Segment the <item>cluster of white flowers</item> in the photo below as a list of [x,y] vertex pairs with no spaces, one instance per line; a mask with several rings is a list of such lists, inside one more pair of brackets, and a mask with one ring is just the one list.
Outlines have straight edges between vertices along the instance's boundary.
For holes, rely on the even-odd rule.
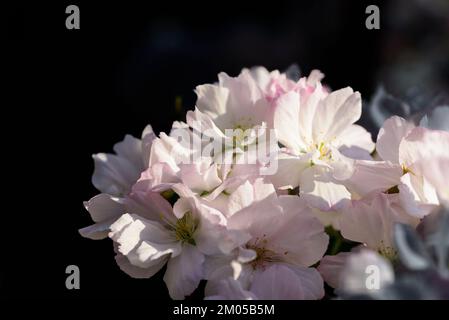
[[[95,167],[92,182],[101,193],[86,202],[85,206],[95,223],[79,231],[83,236],[92,239],[111,238],[114,244],[117,265],[125,272],[134,278],[150,278],[166,265],[164,280],[172,299],[183,299],[194,291],[202,280],[207,280],[204,296],[208,299],[321,299],[324,295],[324,282],[333,287],[344,287],[364,291],[365,280],[356,277],[365,275],[364,264],[377,264],[382,271],[386,260],[395,261],[396,251],[392,236],[394,224],[400,222],[415,227],[424,216],[431,214],[441,205],[449,205],[449,133],[415,125],[395,116],[385,121],[374,144],[370,133],[356,123],[362,114],[361,95],[349,87],[334,91],[321,84],[323,75],[317,70],[295,82],[279,71],[270,72],[261,67],[249,70],[245,68],[236,78],[220,72],[218,83],[201,85],[196,88],[197,100],[194,111],[187,112],[186,122],[175,122],[169,135],[161,133],[157,137],[150,126],[145,127],[141,140],[128,135],[113,147],[115,154],[94,154]],[[325,226],[331,226],[346,239],[361,244],[349,252],[334,252],[328,256],[329,239]],[[382,278],[383,283],[391,281],[391,272],[387,269]]]

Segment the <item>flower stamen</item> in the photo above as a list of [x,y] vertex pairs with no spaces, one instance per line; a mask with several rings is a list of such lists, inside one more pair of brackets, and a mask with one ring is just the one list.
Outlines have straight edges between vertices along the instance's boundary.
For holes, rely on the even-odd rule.
[[198,227],[199,221],[193,217],[192,212],[186,212],[182,218],[177,220],[176,224],[172,227],[175,233],[176,240],[184,243],[188,243],[192,245],[197,245],[194,238],[194,234]]

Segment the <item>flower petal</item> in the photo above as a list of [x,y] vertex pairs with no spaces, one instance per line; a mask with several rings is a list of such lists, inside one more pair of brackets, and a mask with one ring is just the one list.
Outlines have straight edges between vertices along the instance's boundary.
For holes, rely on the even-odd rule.
[[415,217],[421,218],[428,214],[439,205],[438,197],[436,191],[428,182],[428,181],[421,176],[417,176],[411,173],[407,173],[400,178],[401,183],[398,185],[400,201],[403,207],[407,212],[409,214]]
[[324,256],[317,268],[324,280],[327,284],[334,288],[338,288],[340,283],[340,278],[342,270],[346,264],[348,257],[352,254],[349,252],[341,252],[336,255],[328,255]]
[[289,148],[298,152],[305,147],[304,143],[301,138],[299,126],[300,124],[299,114],[300,106],[300,95],[296,92],[292,91],[278,98],[276,102],[276,107],[274,115],[274,126],[279,142]]
[[400,179],[403,173],[402,167],[398,164],[394,164],[388,161],[377,161],[359,160],[355,162],[353,175],[345,183],[349,190],[362,197],[363,197],[373,192],[384,192],[400,183]]
[[372,140],[371,135],[367,130],[362,127],[358,125],[351,125],[341,133],[338,137],[338,145],[340,145],[339,151],[346,156],[355,159],[371,160],[370,154],[374,151],[375,145]]
[[376,148],[377,152],[383,160],[392,162],[393,163],[399,163],[399,146],[402,140],[415,126],[411,123],[402,118],[397,116],[393,116],[385,121],[382,128],[380,129],[377,137]]
[[88,201],[84,202],[84,206],[89,212],[93,221],[96,222],[100,222],[114,218],[118,218],[121,214],[125,213],[125,209],[123,204],[123,200],[103,193],[95,196]]
[[111,231],[108,236],[118,244],[117,250],[128,258],[132,265],[142,268],[147,268],[160,263],[160,259],[167,259],[167,255],[175,256],[179,254],[181,249],[180,245],[175,238],[166,228],[156,221],[147,220],[136,215],[125,214],[116,221],[111,227]]
[[351,195],[344,185],[335,180],[330,172],[325,168],[316,165],[303,171],[300,181],[300,196],[304,198],[310,206],[325,211],[337,210],[343,206],[346,201],[351,199]]
[[269,238],[269,244],[273,251],[283,253],[283,259],[294,265],[306,267],[310,266],[319,261],[323,256],[328,246],[329,238],[324,231],[324,227],[302,200],[296,196],[287,196],[279,196],[279,202],[282,208],[284,214],[278,218],[282,220],[281,225]]
[[308,167],[310,166],[310,162],[303,158],[285,153],[280,153],[277,159],[278,163],[278,170],[272,175],[268,176],[268,178],[273,184],[276,188],[281,189],[293,189],[300,185],[299,183],[302,172]]
[[227,104],[229,96],[229,89],[218,85],[204,84],[196,87],[195,93],[197,94],[197,99],[196,106],[199,110],[207,115],[213,119],[217,123],[219,127],[224,128],[231,128],[232,122],[232,116],[227,110]]
[[301,300],[305,299],[310,300],[315,299],[319,299],[324,296],[323,281],[316,269],[310,268],[291,268],[285,265],[280,264],[276,265],[272,265],[262,272],[256,272],[250,290],[258,299],[265,300]]
[[184,244],[181,254],[176,257],[169,260],[166,272],[164,276],[164,282],[166,283],[171,299],[180,300],[185,298],[185,296],[189,295],[198,287],[200,280],[204,277],[203,264],[205,259],[203,254],[198,251],[195,247],[188,244]]
[[410,131],[410,133],[401,141],[399,148],[399,160],[401,164],[405,164],[407,167],[411,167],[416,162],[423,159],[430,159],[436,157],[442,157],[449,158],[449,132],[434,130],[418,127]]
[[336,138],[361,117],[361,98],[359,92],[355,92],[349,87],[329,93],[327,97],[318,104],[313,120],[313,135],[314,141],[319,142],[330,141]]

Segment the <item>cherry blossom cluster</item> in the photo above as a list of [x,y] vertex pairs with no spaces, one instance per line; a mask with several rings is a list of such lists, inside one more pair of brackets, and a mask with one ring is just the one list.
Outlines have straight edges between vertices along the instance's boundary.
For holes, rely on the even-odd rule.
[[[366,291],[366,267],[374,265],[380,269],[380,285],[394,281],[391,267],[398,257],[393,237],[395,223],[401,223],[415,228],[424,217],[449,204],[449,132],[422,127],[394,115],[385,121],[374,143],[370,133],[357,123],[362,113],[361,94],[348,87],[333,91],[321,83],[324,74],[316,70],[297,81],[289,79],[286,74],[259,68],[245,69],[236,78],[220,72],[217,83],[196,86],[197,101],[194,110],[187,112],[185,122],[174,122],[170,133],[154,133],[150,125],[145,128],[140,139],[128,135],[114,146],[114,154],[99,153],[93,156],[95,167],[91,183],[101,192],[84,204],[95,224],[79,230],[82,236],[92,239],[110,238],[114,245],[116,261],[121,270],[135,278],[150,278],[166,266],[163,278],[172,299],[183,299],[194,292],[202,280],[207,281],[204,294],[206,299],[321,299],[325,296],[324,283],[336,289],[357,292]],[[347,250],[340,249],[331,233],[352,246]]]

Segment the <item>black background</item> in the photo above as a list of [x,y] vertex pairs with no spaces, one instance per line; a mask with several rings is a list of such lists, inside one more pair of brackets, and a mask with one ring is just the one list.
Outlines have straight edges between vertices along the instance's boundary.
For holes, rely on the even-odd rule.
[[[12,179],[3,185],[9,190],[4,196],[5,208],[3,215],[3,256],[1,260],[1,295],[8,297],[63,297],[169,298],[160,274],[148,280],[135,280],[122,273],[115,264],[112,243],[108,240],[96,241],[80,238],[77,229],[91,224],[91,219],[81,203],[98,193],[90,183],[93,170],[92,153],[112,151],[112,146],[128,133],[138,137],[146,124],[150,123],[156,132],[169,130],[172,120],[183,120],[184,110],[193,108],[195,100],[194,87],[199,84],[216,81],[216,74],[222,70],[235,77],[243,67],[262,65],[270,69],[286,69],[291,63],[298,63],[304,76],[317,67],[326,74],[325,82],[334,89],[349,85],[369,99],[376,87],[378,67],[387,59],[382,44],[389,31],[382,14],[387,1],[349,1],[231,2],[158,2],[62,1],[51,3],[22,3],[4,10],[6,17],[8,68],[5,105],[2,119],[4,134],[4,158],[15,166],[5,168],[4,176]],[[367,4],[378,4],[381,12],[381,30],[366,30],[365,25]],[[81,290],[65,289],[65,267],[71,264],[79,266],[81,273]],[[65,25],[65,7],[70,4],[78,5],[81,13],[80,30],[66,30]],[[181,97],[183,112],[175,112],[175,97]]]

